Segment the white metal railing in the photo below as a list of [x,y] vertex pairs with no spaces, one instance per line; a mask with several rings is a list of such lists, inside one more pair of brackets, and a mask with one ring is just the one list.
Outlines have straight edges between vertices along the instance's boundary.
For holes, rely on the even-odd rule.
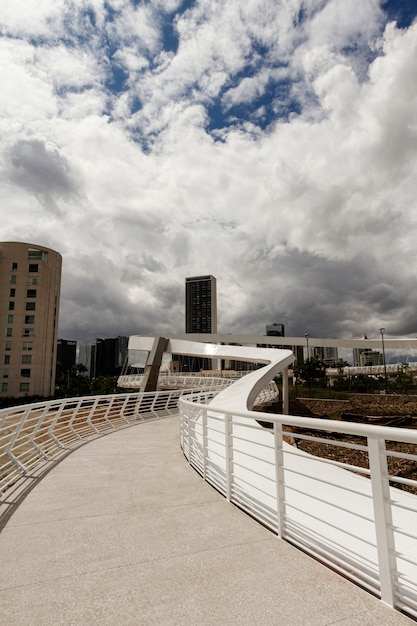
[[[183,451],[190,464],[212,485],[228,499],[286,540],[299,547],[379,597],[386,603],[417,618],[417,496],[403,489],[412,489],[417,493],[417,479],[390,475],[389,470],[392,459],[404,458],[417,463],[417,431],[310,418],[246,411],[235,411],[208,404],[202,392],[180,400],[180,434]],[[327,446],[329,451],[325,458],[310,455],[287,443],[295,438]],[[365,469],[358,466],[351,460],[334,461],[335,449],[364,455],[367,461]],[[411,450],[400,452],[397,446],[406,443]],[[270,429],[260,426],[259,421],[270,424]],[[340,440],[340,435],[348,435],[348,440]]]
[[[220,388],[229,386],[233,381],[232,377],[209,376],[185,375],[178,374],[176,375],[160,375],[158,379],[158,387],[171,387],[176,388],[181,387],[189,389],[200,388],[210,389],[214,387],[221,389]],[[131,375],[123,375],[118,378],[117,384],[119,388],[135,389],[141,386],[143,379],[143,374],[133,374]]]
[[[185,388],[192,377],[168,378],[169,386],[176,382],[180,389],[155,392],[121,394],[60,399],[18,406],[0,410],[0,500],[10,486],[20,482],[40,463],[56,460],[68,450],[74,449],[86,439],[110,432],[145,419],[159,417],[178,413],[178,398],[195,390],[196,386]],[[197,384],[206,392],[212,390],[208,397],[213,398],[216,393],[231,383],[220,378],[206,379],[197,379]],[[259,395],[256,403],[261,404],[276,398],[278,392],[275,383],[270,383]]]
[[56,460],[66,451],[76,448],[85,440],[143,420],[177,413],[178,398],[189,391],[182,389],[152,393],[136,393],[61,399],[19,406],[0,410],[0,495],[4,496],[10,487],[25,478],[36,467],[43,462]]

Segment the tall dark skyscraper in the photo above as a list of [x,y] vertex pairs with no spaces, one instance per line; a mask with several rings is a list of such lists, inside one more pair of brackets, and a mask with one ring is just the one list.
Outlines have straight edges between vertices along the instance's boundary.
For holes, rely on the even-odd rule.
[[118,376],[121,372],[127,356],[128,344],[128,337],[120,337],[103,339],[97,338],[95,343],[91,347],[91,377],[96,378],[99,376]]
[[[185,329],[186,333],[197,333],[206,334],[217,333],[217,302],[216,279],[212,274],[203,276],[189,277],[185,279]],[[198,372],[202,370],[210,370],[214,367],[211,359],[183,356],[177,356],[173,355],[173,361],[177,361],[179,366],[179,370],[183,372]]]
[[216,278],[210,275],[186,278],[186,290],[185,295],[186,301],[185,305],[186,309],[186,333],[217,333],[217,303]]

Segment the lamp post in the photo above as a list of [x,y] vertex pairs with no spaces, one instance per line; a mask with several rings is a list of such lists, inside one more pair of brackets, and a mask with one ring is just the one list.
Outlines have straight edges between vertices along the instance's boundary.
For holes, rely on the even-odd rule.
[[385,388],[385,393],[387,393],[388,389],[387,378],[386,359],[385,355],[385,351],[384,338],[385,328],[380,328],[381,337],[382,341],[383,363],[384,368]]
[[305,333],[306,342],[307,350],[306,371],[307,375],[308,389],[309,393],[309,397],[311,397],[311,386],[310,375],[310,371],[309,366],[310,368],[309,360],[310,356],[309,355],[309,337],[310,337],[309,333]]

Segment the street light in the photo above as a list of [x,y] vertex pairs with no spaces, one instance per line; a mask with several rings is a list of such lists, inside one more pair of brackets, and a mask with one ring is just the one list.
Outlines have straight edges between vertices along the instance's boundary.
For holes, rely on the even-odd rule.
[[378,330],[380,330],[382,341],[383,362],[384,369],[385,387],[385,393],[387,393],[388,389],[387,378],[386,359],[385,355],[385,351],[384,338],[385,328],[381,328]]

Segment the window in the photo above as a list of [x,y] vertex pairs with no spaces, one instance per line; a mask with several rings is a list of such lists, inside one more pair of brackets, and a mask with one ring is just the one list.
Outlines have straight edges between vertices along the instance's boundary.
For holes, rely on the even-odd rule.
[[35,335],[34,329],[32,328],[24,328],[23,331],[23,336],[26,337],[31,337]]
[[8,369],[4,369],[3,372],[3,378],[8,378],[9,376],[9,371]]
[[5,352],[6,351],[10,351],[11,349],[11,343],[10,341],[6,341],[4,345]]
[[36,309],[36,303],[34,302],[27,302],[26,305],[26,311],[32,311]]
[[38,277],[28,277],[27,280],[27,284],[32,285],[37,285],[38,283]]
[[29,264],[29,265],[28,269],[29,273],[34,273],[38,272],[38,264]]
[[14,288],[12,288],[11,287],[9,296],[11,297],[15,297],[16,293],[16,289]]
[[30,378],[31,372],[32,371],[28,368],[23,368],[25,369],[21,369],[21,376],[23,377]]
[[13,271],[17,271],[18,267],[18,263],[16,262],[12,262],[11,266],[11,270]]
[[37,294],[37,290],[35,289],[27,289],[27,298],[36,298]]
[[33,342],[29,341],[25,341],[24,343],[23,341],[23,347],[21,348],[25,351],[31,351],[33,348]]
[[31,364],[32,362],[32,355],[22,355],[21,360],[22,364]]
[[35,316],[33,315],[26,315],[24,319],[24,323],[27,324],[34,324],[35,322]]
[[1,388],[2,392],[7,392],[8,390],[8,383],[2,383],[2,387]]
[[16,275],[11,275],[10,278],[10,283],[12,284],[16,284],[17,280],[17,279]]
[[12,329],[13,328],[10,327],[6,328],[6,335],[7,337],[11,337],[12,335]]
[[22,392],[29,392],[30,387],[30,383],[20,383],[19,391]]
[[4,364],[10,364],[10,355],[5,355],[4,358]]
[[31,260],[40,260],[47,261],[48,255],[49,254],[45,251],[37,249],[29,249],[28,254],[28,259]]
[[13,301],[9,301],[9,310],[14,310],[15,308],[15,302]]
[[8,324],[12,324],[14,320],[14,316],[13,314],[9,314],[7,317],[7,322]]

